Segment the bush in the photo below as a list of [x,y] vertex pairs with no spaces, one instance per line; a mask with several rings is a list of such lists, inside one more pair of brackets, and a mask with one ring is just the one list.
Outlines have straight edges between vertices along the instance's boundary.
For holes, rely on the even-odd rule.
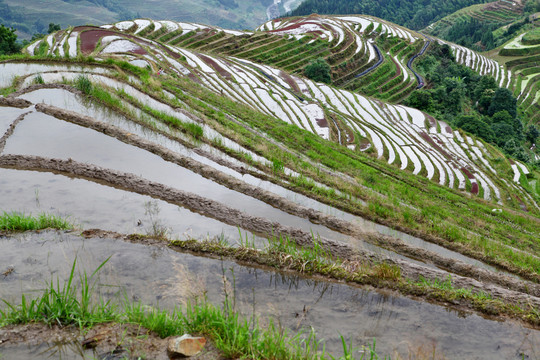
[[331,83],[331,78],[330,71],[331,69],[329,64],[322,58],[318,58],[305,67],[304,74],[309,78],[315,81],[326,83]]

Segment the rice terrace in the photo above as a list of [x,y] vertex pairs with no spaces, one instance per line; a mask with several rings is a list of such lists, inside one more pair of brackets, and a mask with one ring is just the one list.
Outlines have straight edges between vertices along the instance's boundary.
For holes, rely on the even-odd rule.
[[[62,27],[26,43],[20,53],[0,56],[0,359],[170,359],[171,339],[189,333],[207,345],[193,359],[540,359],[540,153],[536,145],[540,132],[540,35],[535,18],[522,2],[500,1],[465,8],[416,31],[370,15],[305,15],[274,18],[251,30],[233,30],[201,23],[141,18],[104,24]],[[502,43],[484,51],[444,39],[456,21],[497,24]],[[278,0],[266,10],[277,16]]]

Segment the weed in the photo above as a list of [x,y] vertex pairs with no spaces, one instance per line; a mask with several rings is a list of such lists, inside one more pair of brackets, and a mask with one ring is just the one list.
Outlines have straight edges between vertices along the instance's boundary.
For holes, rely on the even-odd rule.
[[35,76],[33,80],[34,84],[44,84],[44,80],[41,74],[37,74],[39,75]]
[[37,217],[18,212],[4,212],[2,216],[0,216],[0,231],[18,231],[37,230],[49,228],[62,229],[62,230],[69,229],[73,229],[74,225],[67,220],[55,215],[44,213],[39,214]]
[[79,75],[75,80],[75,87],[82,92],[88,95],[90,95],[92,91],[93,86],[91,82],[87,76],[85,75]]
[[88,277],[86,273],[79,275],[80,289],[74,284],[75,276],[76,258],[72,266],[70,274],[66,282],[61,286],[58,277],[56,281],[52,280],[39,298],[29,300],[22,294],[21,303],[18,307],[3,300],[9,309],[5,311],[0,310],[1,319],[0,326],[8,324],[23,324],[34,321],[38,321],[48,324],[69,325],[74,324],[82,327],[114,320],[116,307],[109,302],[101,300],[96,304],[92,302],[96,285],[95,276],[103,266],[107,263],[108,259],[99,265],[97,269]]
[[168,234],[169,230],[165,225],[161,223],[161,221],[158,216],[161,210],[157,201],[149,201],[144,204],[145,211],[145,215],[149,218],[151,225],[147,230],[147,235],[158,238],[166,238],[167,234]]

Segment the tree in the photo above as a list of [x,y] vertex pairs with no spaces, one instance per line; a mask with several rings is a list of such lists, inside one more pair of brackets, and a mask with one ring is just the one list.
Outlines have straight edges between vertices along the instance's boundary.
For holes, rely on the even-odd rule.
[[488,142],[492,142],[495,138],[495,134],[488,124],[479,118],[475,116],[469,115],[461,115],[456,121],[456,125],[464,130],[481,138]]
[[540,136],[540,131],[533,125],[529,125],[525,134],[526,139],[532,144],[535,143],[536,139]]
[[14,28],[8,28],[1,24],[0,25],[0,55],[7,55],[17,53],[20,51],[20,46],[16,43],[17,37]]
[[511,140],[514,140],[515,136],[516,135],[512,126],[504,122],[500,122],[492,124],[492,129],[495,135],[495,141],[498,145],[502,147],[506,145],[505,144]]
[[517,101],[510,90],[505,88],[498,88],[495,92],[490,105],[488,109],[488,115],[491,116],[500,111],[506,110],[514,119],[517,114]]
[[327,83],[331,83],[331,78],[330,71],[331,69],[329,64],[322,58],[318,58],[305,67],[304,72],[305,75],[312,80]]
[[48,28],[48,34],[50,34],[56,31],[62,30],[60,24],[49,23]]

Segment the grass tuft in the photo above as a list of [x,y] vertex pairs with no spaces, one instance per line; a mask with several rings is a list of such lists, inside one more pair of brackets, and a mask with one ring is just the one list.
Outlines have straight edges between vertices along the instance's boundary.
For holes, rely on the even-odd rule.
[[37,230],[49,228],[64,230],[74,229],[73,224],[67,220],[55,215],[44,213],[39,214],[37,217],[18,212],[5,212],[0,217],[0,231],[20,231]]

